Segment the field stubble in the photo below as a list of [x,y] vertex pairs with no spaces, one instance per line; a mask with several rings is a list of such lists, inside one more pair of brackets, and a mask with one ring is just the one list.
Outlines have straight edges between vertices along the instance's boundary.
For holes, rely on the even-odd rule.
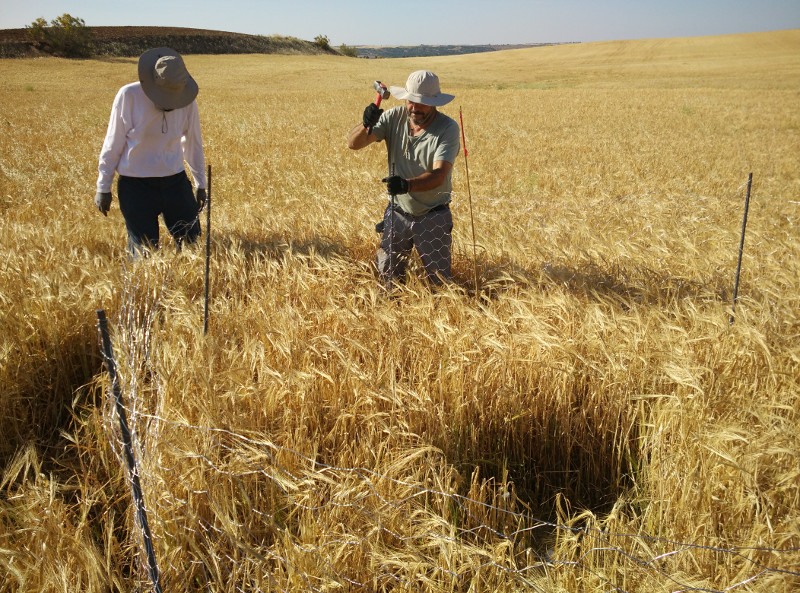
[[[142,452],[147,481],[158,494],[151,510],[166,579],[179,584],[210,578],[221,592],[271,576],[258,588],[309,589],[358,582],[378,590],[510,590],[520,586],[509,566],[526,566],[525,554],[548,552],[561,563],[522,575],[540,590],[588,590],[609,582],[625,590],[665,590],[673,583],[721,590],[758,572],[751,561],[796,573],[800,568],[798,437],[800,149],[800,33],[787,32],[684,43],[661,41],[578,45],[416,61],[284,56],[186,56],[197,81],[207,158],[214,168],[210,335],[202,337],[203,250],[166,248],[142,267],[125,263],[123,222],[115,202],[107,219],[92,208],[97,159],[114,93],[135,77],[135,61],[18,60],[0,62],[0,307],[0,458],[3,468],[0,529],[1,591],[130,590],[136,543],[123,472],[108,438],[93,310],[104,307],[117,322],[123,368],[146,366],[147,374],[126,376],[126,387],[140,390]],[[455,165],[455,286],[432,295],[414,276],[394,299],[386,299],[371,272],[386,164],[382,149],[349,152],[343,139],[372,97],[372,80],[401,85],[410,70],[431,67],[457,99],[442,111],[465,118],[481,293],[474,299],[471,230],[462,154]],[[735,325],[728,325],[747,173],[754,179]],[[154,306],[147,361],[139,359],[125,314],[139,315]],[[790,591],[799,577],[770,571],[740,589]],[[586,528],[638,535],[613,541],[618,552],[588,551]],[[668,556],[665,540],[708,547]],[[270,553],[258,563],[239,546],[245,540]],[[554,522],[541,534],[523,519],[534,517]],[[200,539],[192,524],[224,537]],[[619,550],[652,564],[629,563]],[[511,542],[491,533],[518,531]],[[796,548],[777,555],[756,548]]]

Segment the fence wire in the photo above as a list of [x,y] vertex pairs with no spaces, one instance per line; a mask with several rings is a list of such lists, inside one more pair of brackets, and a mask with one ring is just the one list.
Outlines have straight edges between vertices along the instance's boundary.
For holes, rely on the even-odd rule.
[[405,282],[409,263],[412,253],[416,252],[423,266],[427,281],[435,286],[451,280],[452,246],[452,237],[453,221],[449,205],[445,204],[423,214],[415,216],[403,209],[393,195],[384,212],[383,220],[375,227],[381,235],[380,245],[376,258],[376,264],[379,272],[387,286]]
[[[382,468],[332,466],[314,455],[275,443],[268,434],[199,424],[165,409],[166,381],[152,362],[158,345],[156,326],[164,285],[154,274],[126,273],[124,295],[116,325],[117,368],[164,590],[275,592],[322,591],[555,591],[566,581],[581,590],[588,583],[601,583],[605,591],[677,591],[790,590],[800,579],[795,563],[799,549],[737,546],[719,547],[696,541],[684,542],[637,533],[612,533],[592,525],[566,525],[540,518],[500,484],[473,485],[464,496],[438,451],[421,443],[409,443],[407,480]],[[106,428],[111,444],[123,464],[123,448],[114,405],[109,399],[105,412]],[[143,545],[144,538],[139,534],[137,590],[151,589]],[[722,569],[706,575],[701,568],[715,565]],[[566,539],[573,545],[557,546]],[[558,550],[570,550],[563,558]]]
[[[138,414],[138,426],[159,426],[159,440],[139,434],[139,469],[153,522],[154,537],[165,591],[187,588],[193,590],[288,591],[364,590],[461,591],[476,590],[550,590],[559,570],[592,574],[613,591],[729,591],[771,575],[797,579],[800,572],[781,569],[783,557],[798,550],[745,547],[721,548],[642,535],[560,525],[532,515],[417,483],[406,482],[363,467],[332,467],[262,438]],[[691,574],[689,567],[701,565],[706,555],[715,554],[721,564],[739,564],[737,580],[720,589],[700,585],[712,575]],[[552,548],[537,547],[535,542],[553,540],[557,534],[581,540],[578,556],[558,558]],[[614,574],[596,567],[598,559],[616,556]],[[141,586],[146,586],[147,576],[142,552]],[[200,474],[206,476],[201,487],[194,485]]]

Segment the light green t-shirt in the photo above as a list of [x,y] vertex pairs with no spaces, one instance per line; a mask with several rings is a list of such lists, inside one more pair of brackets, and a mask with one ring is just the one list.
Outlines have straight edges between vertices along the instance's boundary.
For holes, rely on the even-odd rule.
[[[460,130],[456,121],[438,111],[432,123],[417,136],[410,136],[407,110],[403,105],[384,111],[373,130],[378,140],[386,140],[389,170],[394,166],[394,174],[407,179],[412,178],[432,170],[434,162],[440,161],[454,162],[460,150]],[[432,190],[420,192],[416,191],[396,196],[396,202],[404,211],[416,216],[427,213],[430,209],[449,202],[452,188],[452,168],[442,185]]]

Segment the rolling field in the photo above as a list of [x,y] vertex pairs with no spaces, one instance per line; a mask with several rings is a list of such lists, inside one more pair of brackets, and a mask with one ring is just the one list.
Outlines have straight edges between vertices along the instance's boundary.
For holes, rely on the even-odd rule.
[[[788,593],[800,584],[800,30],[731,36],[580,44],[426,59],[361,60],[327,56],[225,55],[184,57],[197,82],[206,156],[213,170],[209,329],[203,335],[204,244],[178,253],[166,236],[160,253],[138,264],[127,261],[125,228],[116,199],[106,219],[93,206],[98,157],[116,90],[136,77],[136,60],[0,59],[0,586],[0,591],[152,591],[97,334],[96,309],[108,314],[160,575],[164,591],[764,591]],[[433,70],[456,100],[440,110],[465,124],[470,186],[463,151],[454,167],[454,284],[433,294],[423,283],[416,263],[408,283],[387,296],[371,270],[384,203],[384,146],[350,152],[344,139],[374,95],[373,80],[399,86],[420,67]],[[734,323],[730,319],[748,175],[754,175]]]

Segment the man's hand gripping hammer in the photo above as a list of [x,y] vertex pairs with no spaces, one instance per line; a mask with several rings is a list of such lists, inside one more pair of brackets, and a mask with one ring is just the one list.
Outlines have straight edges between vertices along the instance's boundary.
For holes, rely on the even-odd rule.
[[381,100],[390,98],[390,93],[387,87],[379,81],[375,81],[373,87],[377,94],[373,104],[369,105],[365,111],[364,116],[364,124],[368,135],[372,133],[372,129],[383,111],[380,108]]

